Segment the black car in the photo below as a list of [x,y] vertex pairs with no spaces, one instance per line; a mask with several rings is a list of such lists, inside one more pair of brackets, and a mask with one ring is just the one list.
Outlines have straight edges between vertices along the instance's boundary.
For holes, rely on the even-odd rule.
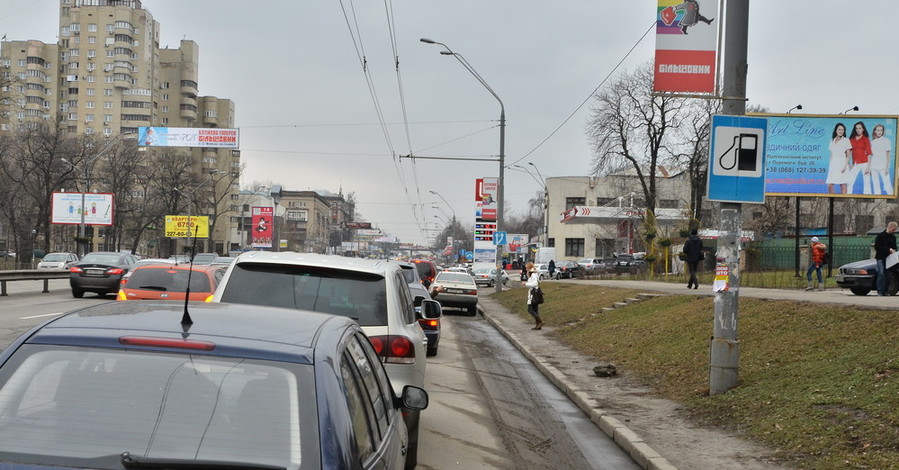
[[[867,295],[870,291],[877,291],[876,284],[877,271],[875,258],[866,260],[858,261],[840,266],[838,273],[835,277],[836,283],[840,288],[849,289],[853,294],[861,296]],[[896,264],[887,270],[888,277],[887,290],[888,295],[896,295],[899,290],[899,264]]]
[[554,279],[559,279],[566,278],[570,279],[584,276],[584,267],[573,261],[561,260],[556,263],[554,275]]
[[70,268],[70,283],[73,297],[82,298],[85,292],[93,292],[101,295],[114,294],[118,292],[122,278],[134,265],[137,261],[137,257],[129,253],[115,252],[93,252],[84,256],[80,261]]
[[68,468],[162,469],[213,468],[250,469],[358,469],[401,470],[406,464],[409,437],[400,410],[427,408],[428,398],[423,389],[407,385],[397,397],[379,357],[357,323],[345,317],[260,306],[193,302],[187,307],[172,301],[106,302],[55,318],[17,339],[0,357],[0,417],[0,465],[7,469]]
[[637,274],[645,272],[647,269],[647,264],[645,260],[641,258],[637,258],[632,254],[622,254],[616,256],[613,261],[614,265],[614,272],[618,274]]

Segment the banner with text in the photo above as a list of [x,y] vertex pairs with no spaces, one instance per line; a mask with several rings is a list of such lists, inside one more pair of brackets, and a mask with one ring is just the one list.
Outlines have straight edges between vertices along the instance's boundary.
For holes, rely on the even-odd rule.
[[896,152],[897,118],[888,116],[832,115],[828,116],[767,115],[768,120],[765,177],[765,195],[794,196],[798,195],[842,197],[891,198],[896,194]]
[[165,237],[174,238],[209,238],[209,220],[208,216],[193,216],[167,215],[165,218]]
[[255,248],[272,248],[273,238],[273,207],[267,206],[253,206],[251,209],[251,219],[252,223],[251,236],[251,246]]
[[223,128],[180,128],[158,127],[138,127],[138,146],[145,147],[149,146],[158,147],[199,147],[230,148],[235,149],[239,148],[239,130]]
[[492,177],[476,178],[475,192],[476,212],[476,220],[483,221],[495,221],[497,217],[498,207],[497,199],[498,189],[498,178]]
[[656,32],[656,45],[654,79],[654,92],[711,93],[715,92],[717,43],[717,24],[712,24],[719,16],[717,0],[702,0],[702,12],[700,12],[700,1],[658,0]]

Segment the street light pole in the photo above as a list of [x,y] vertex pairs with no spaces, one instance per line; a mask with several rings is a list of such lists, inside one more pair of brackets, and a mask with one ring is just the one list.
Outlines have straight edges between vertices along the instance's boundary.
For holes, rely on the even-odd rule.
[[[505,130],[505,114],[503,102],[495,92],[467,61],[462,55],[454,52],[445,44],[425,38],[421,38],[420,41],[427,44],[437,44],[443,46],[446,50],[441,52],[442,55],[451,55],[471,73],[494,97],[499,103],[501,108],[500,125],[499,171],[497,193],[497,203],[496,232],[502,231],[503,227],[504,201],[504,163],[505,159],[504,152]],[[497,251],[495,263],[497,268],[495,281],[496,293],[502,292],[502,273],[504,266],[502,266],[502,251],[500,246],[497,246]]]

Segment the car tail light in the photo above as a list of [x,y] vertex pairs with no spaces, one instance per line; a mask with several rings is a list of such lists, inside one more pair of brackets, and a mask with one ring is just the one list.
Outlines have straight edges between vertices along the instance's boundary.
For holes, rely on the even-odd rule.
[[119,337],[120,344],[134,346],[142,346],[161,347],[179,349],[201,350],[210,351],[215,348],[215,343],[204,341],[167,338],[127,336]]
[[470,290],[465,292],[466,295],[477,295],[478,293],[478,291],[476,290]]
[[83,271],[83,269],[79,267],[75,266],[74,266],[70,268],[70,272],[73,273],[82,273]]
[[107,276],[108,275],[120,275],[125,273],[126,272],[124,269],[118,268],[111,268],[106,271]]
[[411,364],[415,364],[415,350],[413,342],[408,338],[404,336],[394,335],[385,335],[381,336],[371,336],[369,338],[374,348],[384,363]]

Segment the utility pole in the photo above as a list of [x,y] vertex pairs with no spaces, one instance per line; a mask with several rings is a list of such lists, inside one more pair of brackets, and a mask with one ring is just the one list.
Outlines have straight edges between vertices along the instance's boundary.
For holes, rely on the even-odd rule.
[[[714,319],[714,333],[710,346],[710,368],[709,385],[710,395],[722,394],[737,385],[740,345],[737,339],[738,311],[740,239],[742,224],[741,203],[721,203],[721,228],[717,242],[716,264],[720,267],[727,267],[729,289],[716,293]],[[722,113],[729,115],[745,115],[749,0],[732,0],[727,2],[726,12],[722,98]]]

